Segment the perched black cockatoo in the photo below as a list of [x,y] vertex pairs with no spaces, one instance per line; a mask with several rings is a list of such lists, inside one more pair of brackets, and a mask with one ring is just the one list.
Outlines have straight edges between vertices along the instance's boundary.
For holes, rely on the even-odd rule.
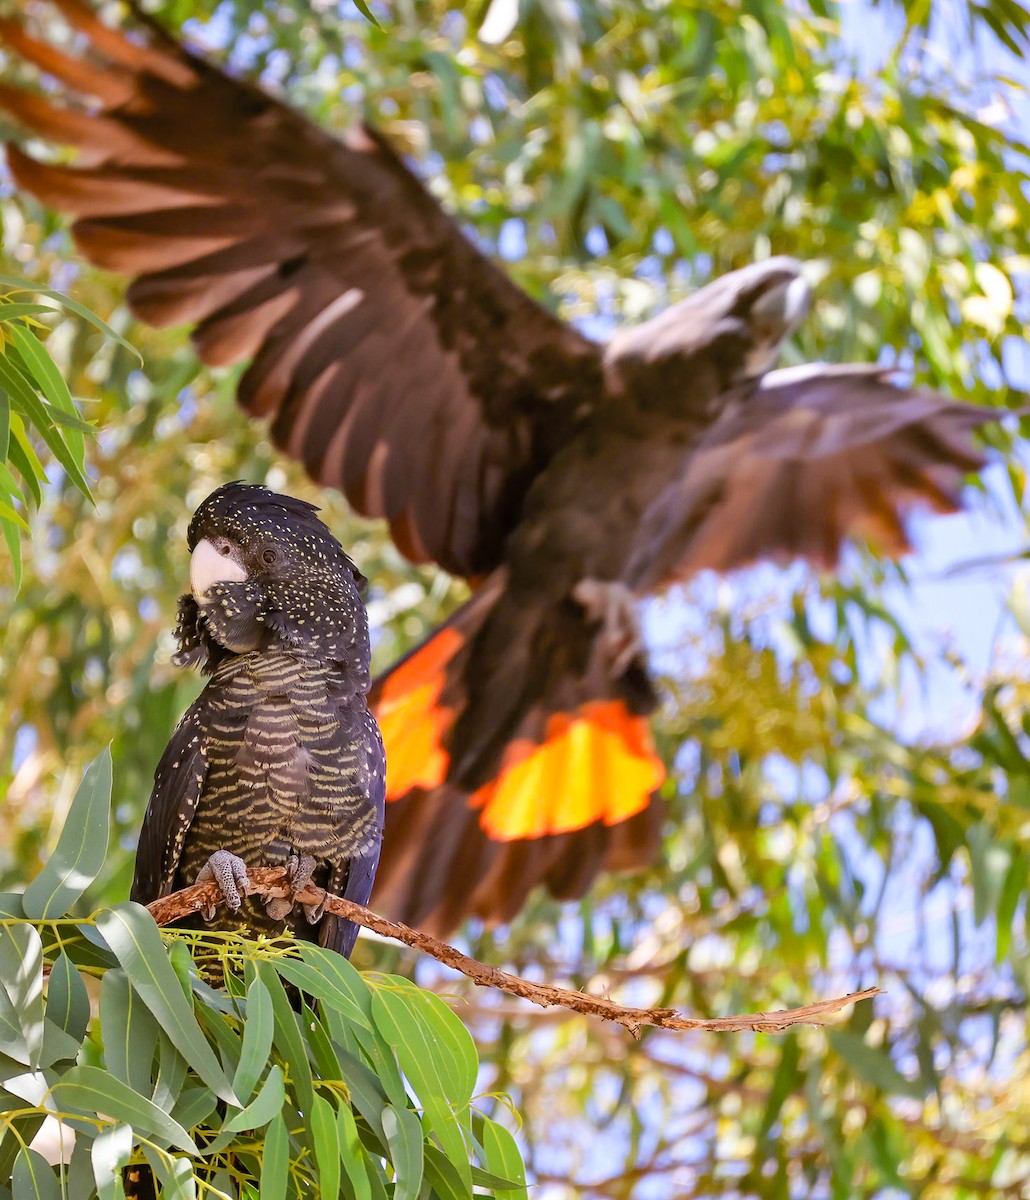
[[178,665],[199,665],[211,678],[177,728],[159,764],[140,839],[131,898],[145,904],[204,878],[216,878],[233,915],[218,912],[221,928],[248,927],[251,933],[281,933],[285,927],[349,956],[358,930],[352,923],[313,908],[301,915],[289,900],[245,898],[247,865],[287,865],[295,891],[309,882],[364,905],[369,898],[379,856],[385,806],[385,760],[381,736],[366,701],[371,678],[367,618],[361,595],[362,576],[308,503],[237,481],[219,488],[199,506],[189,526],[190,592],[179,599]]
[[728,570],[762,559],[803,559],[832,568],[849,532],[871,533],[888,554],[909,548],[902,516],[914,502],[953,512],[963,475],[984,463],[969,436],[992,412],[894,384],[887,370],[863,365],[772,371],[780,344],[804,314],[809,293],[795,261],[779,257],[728,274],[649,321],[596,344],[534,302],[468,240],[379,134],[366,126],[339,141],[270,95],[190,53],[137,11],[131,38],[100,23],[80,0],[53,0],[91,48],[74,59],[4,21],[0,40],[47,76],[47,93],[0,87],[0,104],[31,132],[81,152],[75,166],[40,161],[12,146],[9,163],[18,185],[77,217],[73,235],[91,262],[134,276],[127,299],[140,318],[159,326],[189,323],[199,357],[215,367],[251,359],[237,393],[247,411],[271,419],[271,435],[319,481],[342,489],[358,512],[385,517],[401,552],[470,579],[474,595],[442,628],[376,684],[372,697],[390,759],[386,836],[374,904],[404,920],[443,932],[467,915],[509,919],[541,881],[561,897],[581,895],[599,869],[641,867],[656,855],[662,811],[655,793],[664,775],[646,723],[656,696],[633,616],[633,600],[705,568]]

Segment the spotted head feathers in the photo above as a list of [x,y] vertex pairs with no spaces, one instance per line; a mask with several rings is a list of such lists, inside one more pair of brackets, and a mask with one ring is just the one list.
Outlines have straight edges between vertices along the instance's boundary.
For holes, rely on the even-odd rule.
[[[357,584],[363,587],[365,579],[318,515],[318,508],[309,502],[274,492],[266,487],[237,480],[223,485],[210,494],[196,510],[189,524],[187,537],[189,549],[193,552],[201,540],[225,539],[239,547],[243,556],[252,559],[253,573],[260,573],[262,568],[284,566],[297,570],[349,571]],[[276,555],[271,562],[261,556],[266,553]]]
[[321,660],[330,659],[352,668],[357,689],[366,690],[369,677],[368,625],[361,597],[362,576],[310,503],[236,480],[217,489],[197,508],[188,528],[191,592],[180,600],[177,634],[181,649],[175,660],[182,665],[201,663],[206,671],[213,671],[228,655],[277,650]]

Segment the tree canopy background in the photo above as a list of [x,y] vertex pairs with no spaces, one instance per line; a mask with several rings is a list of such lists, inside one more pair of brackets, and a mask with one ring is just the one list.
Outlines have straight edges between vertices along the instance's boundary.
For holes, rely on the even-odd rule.
[[[838,581],[762,568],[721,582],[708,577],[648,608],[648,625],[668,691],[657,729],[672,770],[663,862],[640,877],[605,880],[582,904],[561,907],[540,896],[510,929],[465,931],[473,953],[527,974],[706,1015],[784,1007],[875,983],[889,993],[832,1028],[724,1037],[650,1033],[634,1044],[621,1030],[479,993],[388,945],[359,943],[358,965],[405,972],[465,999],[460,1009],[484,1060],[480,1090],[509,1092],[524,1121],[520,1136],[540,1198],[711,1196],[1022,1196],[1030,1184],[1030,1054],[1027,1049],[1030,744],[1027,737],[1026,576],[1012,575],[1012,615],[988,672],[921,634],[924,617],[905,599],[919,559],[894,567],[858,547]],[[887,359],[951,395],[1009,408],[1024,403],[1030,307],[1028,152],[1013,112],[1027,111],[1026,79],[993,80],[1026,44],[1030,18],[1015,2],[891,11],[902,30],[874,75],[859,71],[833,5],[542,0],[457,6],[430,0],[371,6],[380,25],[335,0],[163,0],[149,9],[234,69],[257,76],[331,128],[365,115],[407,150],[435,193],[533,294],[596,334],[651,313],[712,277],[773,252],[810,262],[818,298],[789,355],[834,361]],[[200,681],[169,665],[175,599],[186,581],[188,513],[216,484],[239,476],[314,499],[370,580],[378,663],[387,664],[459,599],[459,585],[403,562],[376,524],[356,520],[338,496],[318,493],[233,406],[234,374],[199,371],[183,331],[158,333],[130,321],[118,281],[81,265],[58,218],[7,189],[0,195],[6,271],[64,289],[107,319],[142,353],[144,364],[73,314],[54,318],[47,344],[100,433],[86,454],[96,508],[55,468],[33,525],[18,593],[6,558],[0,655],[1,887],[22,884],[47,856],[83,764],[113,738],[115,803],[112,855],[88,897],[94,906],[127,894],[133,843],[161,748]],[[992,493],[975,499],[987,528],[1024,496],[1024,464],[1006,432],[991,435],[1005,464]],[[962,696],[963,721],[946,721],[933,695]]]

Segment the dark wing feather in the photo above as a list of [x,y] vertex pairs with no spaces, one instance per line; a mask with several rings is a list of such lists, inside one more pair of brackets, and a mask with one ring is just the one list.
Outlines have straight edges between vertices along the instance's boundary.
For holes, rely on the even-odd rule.
[[[381,837],[366,854],[349,859],[337,865],[329,876],[329,890],[361,905],[366,905],[371,894],[379,861],[382,842]],[[385,820],[386,764],[383,742],[377,725],[371,713],[364,714],[365,738],[365,772],[370,782],[369,794],[378,816],[379,829],[382,830]],[[352,922],[328,913],[323,919],[319,934],[320,943],[349,958],[358,933],[358,927]]]
[[136,858],[135,872],[130,894],[132,900],[145,905],[171,892],[185,836],[202,794],[207,773],[207,765],[202,742],[201,717],[204,700],[203,694],[187,711],[174,732],[156,769],[154,786],[143,822]]
[[844,538],[857,532],[871,536],[885,551],[897,555],[911,549],[902,518],[910,507],[924,503],[939,512],[958,511],[961,477],[983,466],[986,458],[969,441],[972,431],[998,416],[993,410],[949,401],[927,392],[891,385],[889,372],[877,367],[819,365],[773,372],[729,407],[687,459],[681,477],[657,498],[645,515],[626,579],[638,592],[652,591],[673,578],[684,578],[704,568],[726,571],[764,559],[806,559],[828,569],[836,564]]
[[29,37],[15,21],[0,22],[0,40],[67,88],[100,101],[97,109],[61,107],[16,88],[0,87],[0,105],[36,134],[81,150],[78,166],[39,163],[13,147],[7,153],[15,179],[45,202],[80,216],[73,230],[83,253],[98,265],[133,275],[129,302],[141,318],[157,326],[191,322],[199,356],[213,365],[254,358],[240,384],[239,399],[251,411],[271,418],[274,439],[319,481],[342,489],[357,510],[389,518],[399,546],[412,557],[434,559],[453,572],[476,576],[497,565],[526,488],[582,402],[593,398],[601,384],[600,349],[540,307],[474,247],[379,136],[367,128],[339,141],[275,99],[194,57],[148,21],[144,40],[132,40],[100,23],[79,0],[53,0],[90,42],[96,63],[71,59]]

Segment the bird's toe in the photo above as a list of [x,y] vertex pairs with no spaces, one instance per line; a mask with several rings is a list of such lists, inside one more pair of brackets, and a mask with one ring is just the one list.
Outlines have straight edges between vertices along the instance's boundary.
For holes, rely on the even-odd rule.
[[[219,850],[211,855],[196,877],[196,882],[201,883],[213,880],[217,883],[226,904],[234,912],[239,910],[250,886],[246,865],[240,857],[225,850]],[[210,907],[202,911],[206,920],[213,919],[214,909]]]
[[310,855],[299,855],[295,853],[290,855],[287,864],[287,880],[293,892],[298,893],[302,891],[310,884],[316,865],[316,859]]
[[[294,907],[294,896],[309,886],[317,861],[311,856],[291,853],[286,862],[286,877],[283,885],[290,891],[288,896],[268,898],[265,903],[266,914],[274,921],[284,921]],[[317,917],[312,917],[309,910],[318,906],[303,905],[308,918],[312,923],[321,918],[325,905],[323,900]]]
[[294,907],[293,897],[271,897],[265,901],[264,906],[267,916],[274,921],[284,921]]
[[323,890],[321,900],[315,904],[306,904],[302,906],[308,923],[312,925],[318,924],[322,919],[326,912],[328,901],[328,892]]

